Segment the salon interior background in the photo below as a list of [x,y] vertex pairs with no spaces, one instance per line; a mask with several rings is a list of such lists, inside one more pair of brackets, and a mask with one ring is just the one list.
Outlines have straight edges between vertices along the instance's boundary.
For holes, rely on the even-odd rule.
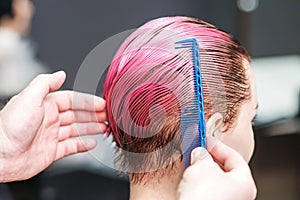
[[[135,28],[147,21],[161,16],[176,15],[185,15],[194,16],[212,23],[236,36],[248,50],[253,59],[260,58],[287,55],[300,55],[300,28],[299,24],[300,16],[300,0],[288,0],[284,1],[278,0],[193,0],[183,1],[179,0],[123,1],[112,0],[108,1],[86,0],[33,0],[37,10],[33,20],[31,36],[38,46],[38,57],[54,70],[63,69],[67,72],[68,78],[63,89],[72,89],[77,71],[87,54],[100,42],[113,35],[126,30]],[[256,151],[251,162],[253,173],[257,181],[258,191],[258,199],[300,199],[300,175],[299,146],[300,142],[299,127],[294,129],[294,125],[300,123],[298,116],[294,115],[263,123],[259,123],[256,132]],[[8,187],[12,192],[15,199],[116,199],[128,199],[128,186],[126,181],[116,179],[100,174],[95,174],[81,170],[57,174],[44,173],[28,181],[8,184]],[[286,72],[292,69],[284,65],[279,68]],[[289,81],[287,77],[278,77],[279,82]],[[284,91],[278,91],[278,98],[282,95]]]

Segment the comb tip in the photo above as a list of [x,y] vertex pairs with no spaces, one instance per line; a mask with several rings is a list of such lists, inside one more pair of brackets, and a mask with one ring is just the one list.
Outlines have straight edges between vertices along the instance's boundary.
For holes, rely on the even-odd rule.
[[185,48],[193,46],[194,48],[198,48],[199,44],[198,46],[198,42],[196,38],[188,38],[190,39],[186,39],[175,42],[175,44],[180,45],[182,46],[178,46],[174,48],[176,49]]

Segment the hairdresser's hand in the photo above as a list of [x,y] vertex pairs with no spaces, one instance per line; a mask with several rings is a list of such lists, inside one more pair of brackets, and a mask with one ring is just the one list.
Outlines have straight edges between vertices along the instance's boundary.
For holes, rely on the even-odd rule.
[[19,94],[10,100],[0,113],[0,182],[7,182],[27,179],[35,175],[45,169],[53,162],[65,156],[72,154],[89,150],[96,146],[97,141],[79,138],[80,135],[95,134],[100,133],[105,131],[106,127],[104,123],[106,119],[105,108],[105,103],[103,99],[91,95],[69,91],[65,91],[53,92],[61,87],[66,77],[65,72],[59,72],[52,74],[40,75],[31,82],[28,87]]
[[256,198],[256,187],[250,170],[247,164],[241,156],[237,152],[220,142],[218,142],[211,151],[211,156],[204,148],[197,148],[192,152],[191,165],[184,173],[183,178],[179,186],[178,192],[179,200],[197,200],[201,199],[210,200],[252,200]]

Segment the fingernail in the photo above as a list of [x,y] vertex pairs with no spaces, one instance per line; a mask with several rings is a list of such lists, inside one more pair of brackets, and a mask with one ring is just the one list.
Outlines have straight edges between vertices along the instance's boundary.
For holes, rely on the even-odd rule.
[[192,151],[192,162],[194,162],[198,160],[202,160],[204,159],[209,155],[206,149],[202,147],[199,147],[195,149]]
[[60,71],[53,73],[54,76],[61,77],[66,76],[66,73],[65,72],[61,70],[62,71]]

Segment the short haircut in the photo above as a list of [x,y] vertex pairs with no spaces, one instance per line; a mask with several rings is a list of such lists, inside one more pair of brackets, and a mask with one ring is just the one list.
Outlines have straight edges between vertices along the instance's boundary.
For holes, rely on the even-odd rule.
[[[165,169],[173,165],[170,158],[174,152],[179,151],[182,155],[180,127],[180,111],[181,99],[188,99],[192,89],[185,88],[186,80],[182,79],[181,74],[190,73],[191,62],[187,62],[185,56],[175,51],[174,42],[180,39],[196,38],[200,46],[201,67],[203,83],[205,114],[206,120],[216,112],[223,114],[224,131],[234,126],[242,103],[250,98],[250,87],[246,72],[245,63],[250,61],[249,56],[237,40],[227,33],[204,21],[188,17],[163,17],[149,22],[140,27],[126,39],[117,52],[109,68],[104,87],[104,97],[107,103],[107,111],[109,126],[109,130],[118,146],[124,151],[117,158],[123,166],[128,169],[131,181],[138,183],[145,181],[145,176],[155,173],[152,169]],[[146,154],[138,159],[130,153]]]

